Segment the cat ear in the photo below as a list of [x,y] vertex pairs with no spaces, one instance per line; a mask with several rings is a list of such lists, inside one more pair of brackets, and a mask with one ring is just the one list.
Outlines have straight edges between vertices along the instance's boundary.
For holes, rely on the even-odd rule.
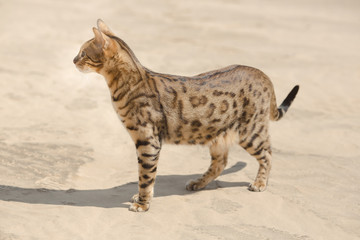
[[103,48],[103,47],[105,44],[105,40],[103,38],[101,33],[97,28],[93,27],[93,31],[95,36],[94,41],[97,47],[102,48]]
[[97,47],[104,49],[107,49],[110,43],[110,41],[109,37],[108,37],[98,30],[97,28],[93,27],[93,31],[95,35],[94,41]]
[[103,20],[99,19],[97,21],[97,26],[100,31],[105,34],[109,36],[115,36],[115,35],[110,29],[104,22]]

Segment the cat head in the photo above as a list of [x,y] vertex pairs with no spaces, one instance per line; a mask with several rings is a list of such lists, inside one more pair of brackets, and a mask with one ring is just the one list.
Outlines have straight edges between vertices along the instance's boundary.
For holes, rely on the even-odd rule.
[[[76,66],[80,71],[85,73],[90,72],[95,72],[100,73],[104,68],[109,67],[109,59],[121,58],[121,47],[118,42],[117,39],[119,40],[109,28],[105,24],[100,18],[97,22],[97,28],[94,27],[93,30],[95,37],[86,42],[82,45],[78,54],[73,60],[73,61]],[[126,59],[126,56],[122,57]]]

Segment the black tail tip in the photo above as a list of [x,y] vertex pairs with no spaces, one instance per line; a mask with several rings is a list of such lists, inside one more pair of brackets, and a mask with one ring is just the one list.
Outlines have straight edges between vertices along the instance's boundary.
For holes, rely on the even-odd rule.
[[285,110],[286,111],[291,104],[294,99],[296,96],[299,90],[299,85],[296,85],[291,91],[282,103],[280,107],[284,108]]
[[295,98],[297,94],[299,89],[299,85],[297,85],[292,89],[293,90],[289,93],[292,94],[294,95],[294,99]]

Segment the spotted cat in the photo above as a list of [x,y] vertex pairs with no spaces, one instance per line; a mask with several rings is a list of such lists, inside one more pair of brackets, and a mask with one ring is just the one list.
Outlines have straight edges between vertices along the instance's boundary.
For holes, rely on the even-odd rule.
[[283,117],[298,92],[299,86],[295,86],[280,106],[277,107],[273,86],[269,78],[260,70],[247,66],[235,65],[190,77],[156,73],[142,66],[128,45],[118,37],[99,19],[97,23],[97,28],[93,28],[95,37],[83,44],[78,54],[73,61],[77,68],[82,72],[96,72],[104,76],[110,91],[114,108],[136,145],[139,177],[138,192],[132,199],[130,210],[135,211],[147,211],[152,197],[160,151],[163,143],[182,144],[197,144],[210,146],[211,164],[207,171],[198,179],[190,180],[186,185],[186,189],[190,191],[203,189],[206,185],[220,175],[227,163],[228,151],[231,144],[237,143],[258,160],[260,166],[255,180],[248,188],[252,191],[265,191],[271,167],[271,147],[269,133],[269,120],[277,121]]

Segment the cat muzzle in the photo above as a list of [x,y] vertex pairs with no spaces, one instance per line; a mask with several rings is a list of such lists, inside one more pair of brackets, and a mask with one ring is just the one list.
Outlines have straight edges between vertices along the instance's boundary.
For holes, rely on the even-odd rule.
[[74,65],[75,64],[80,60],[79,56],[76,56],[73,60]]

